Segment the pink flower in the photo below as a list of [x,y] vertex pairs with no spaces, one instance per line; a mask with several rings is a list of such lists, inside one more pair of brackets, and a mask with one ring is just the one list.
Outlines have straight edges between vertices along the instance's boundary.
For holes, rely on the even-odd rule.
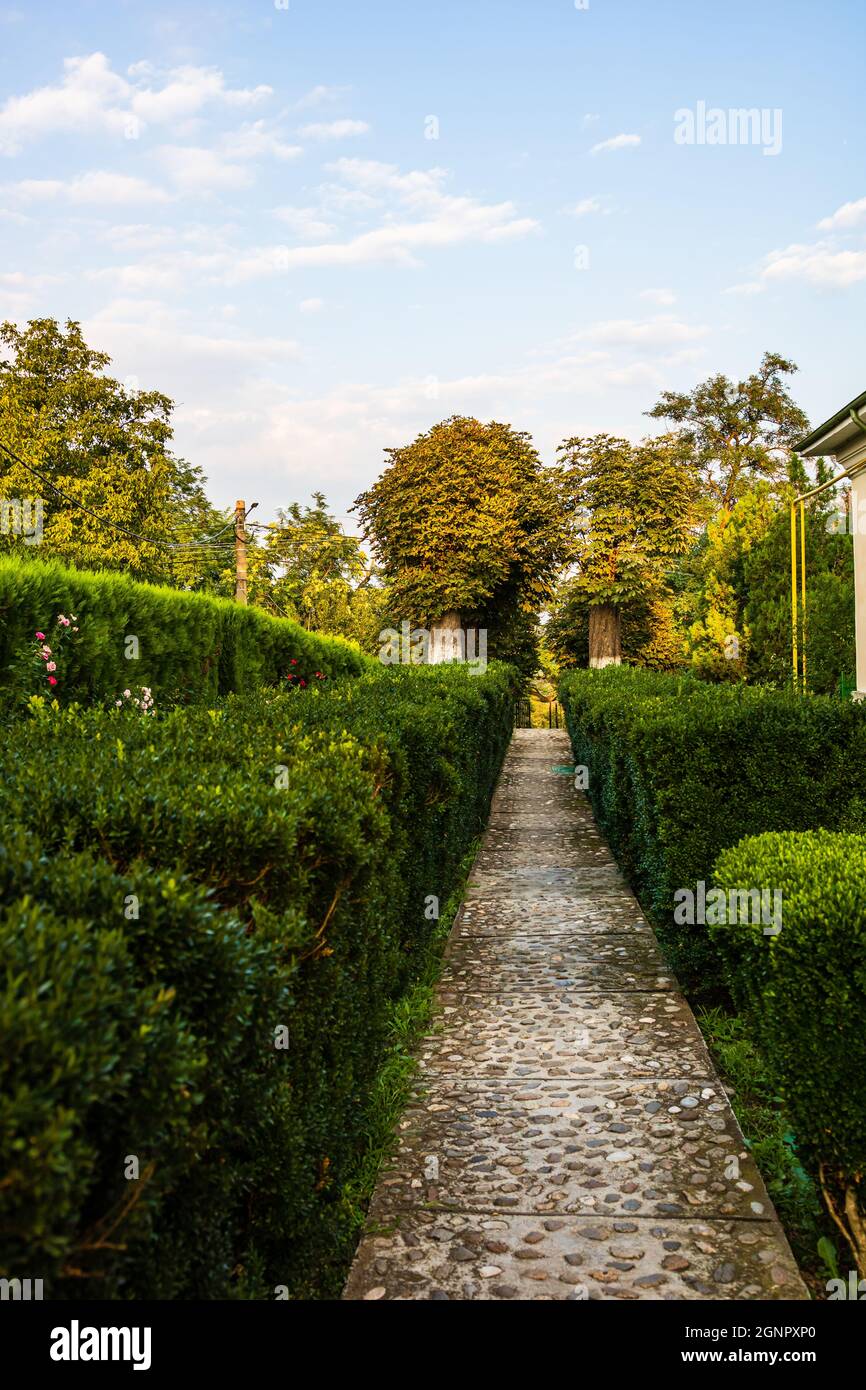
[[61,614],[62,615],[58,615],[57,623],[62,626],[66,627],[70,626],[70,619]]
[[45,641],[45,635],[42,631],[37,631],[35,635],[37,640],[41,641]]
[[46,667],[47,672],[52,672],[56,670],[56,664],[52,661],[48,661]]
[[57,685],[57,679],[52,675],[48,675],[48,683],[52,686]]

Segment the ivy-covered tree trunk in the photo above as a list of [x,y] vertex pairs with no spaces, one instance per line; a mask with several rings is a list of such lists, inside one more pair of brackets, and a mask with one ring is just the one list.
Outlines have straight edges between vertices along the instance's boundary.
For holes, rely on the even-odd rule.
[[461,616],[458,611],[452,610],[442,615],[431,627],[428,660],[431,665],[460,659],[464,656],[461,625]]
[[589,606],[589,664],[592,669],[621,664],[622,659],[621,638],[621,620],[619,608],[610,602]]

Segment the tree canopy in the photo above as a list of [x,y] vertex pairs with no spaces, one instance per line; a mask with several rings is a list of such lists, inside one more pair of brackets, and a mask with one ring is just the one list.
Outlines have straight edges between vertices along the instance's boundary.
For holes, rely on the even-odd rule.
[[577,569],[561,589],[549,635],[559,651],[572,654],[583,646],[589,629],[589,661],[621,660],[621,619],[631,610],[665,623],[663,600],[668,591],[668,579],[675,562],[694,544],[698,477],[685,441],[674,435],[644,440],[635,446],[623,438],[603,434],[587,438],[573,437],[558,448],[563,471],[563,492],[573,523],[573,557]]
[[355,501],[365,532],[372,538],[389,583],[393,610],[419,624],[430,626],[452,610],[471,618],[520,610],[536,610],[552,591],[557,571],[566,554],[566,529],[555,471],[544,468],[529,436],[508,425],[455,416],[436,425],[408,445],[385,450],[390,463],[376,483]]
[[717,504],[728,510],[745,490],[762,479],[776,481],[784,478],[792,445],[808,430],[808,418],[792,399],[784,379],[797,371],[796,364],[776,353],[766,352],[757,371],[736,384],[723,374],[715,374],[688,393],[665,391],[647,415],[676,425],[695,462],[702,471],[708,496]]
[[313,507],[294,502],[277,512],[277,520],[266,528],[262,545],[250,553],[250,599],[294,619],[311,630],[347,636],[372,649],[381,626],[378,611],[382,598],[381,588],[374,586],[376,567],[368,560],[359,538],[345,533],[339,521],[329,513],[324,493],[313,492]]
[[[135,577],[182,583],[193,581],[192,556],[169,548],[194,537],[214,535],[227,521],[207,500],[200,471],[172,454],[171,399],[157,391],[132,389],[108,374],[111,357],[87,345],[78,323],[69,320],[62,329],[54,318],[33,319],[23,329],[6,321],[0,327],[0,441],[23,462],[0,453],[0,477],[5,497],[43,497],[44,542],[49,553],[79,566],[122,568]],[[22,542],[9,534],[2,539],[6,549]]]

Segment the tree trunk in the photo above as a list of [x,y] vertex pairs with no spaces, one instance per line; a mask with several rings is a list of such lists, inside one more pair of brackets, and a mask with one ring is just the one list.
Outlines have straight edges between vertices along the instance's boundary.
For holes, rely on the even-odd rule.
[[591,605],[589,612],[589,667],[596,668],[622,664],[620,611],[616,605],[609,603]]
[[446,613],[431,626],[428,661],[431,665],[460,659],[464,656],[460,613],[453,610]]

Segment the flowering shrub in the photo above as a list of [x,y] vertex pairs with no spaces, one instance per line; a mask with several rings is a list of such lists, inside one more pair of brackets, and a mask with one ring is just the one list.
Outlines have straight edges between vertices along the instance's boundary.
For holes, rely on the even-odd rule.
[[328,688],[344,678],[361,676],[372,661],[346,639],[321,636],[303,629],[297,623],[230,600],[138,583],[123,574],[66,569],[55,561],[22,560],[16,556],[0,556],[0,702],[24,703],[34,691],[32,664],[34,630],[45,629],[50,647],[54,647],[53,614],[79,614],[81,628],[70,657],[55,674],[66,705],[73,700],[89,706],[99,702],[114,707],[127,666],[126,639],[134,634],[141,654],[131,678],[152,688],[162,716],[172,704],[212,706],[229,693],[253,694],[263,686],[287,690],[286,673],[299,671],[308,685],[320,685],[311,672],[328,673]]
[[31,660],[42,663],[48,685],[53,688],[58,685],[58,666],[57,659],[68,639],[70,633],[79,633],[75,615],[67,616],[61,613],[57,617],[55,625],[58,630],[56,636],[51,640],[55,642],[54,649],[49,645],[46,634],[40,630],[35,631],[36,652]]
[[128,709],[136,708],[143,714],[155,714],[154,701],[150,687],[142,686],[136,688],[137,694],[128,688],[123,691],[121,698],[115,699],[115,707]]
[[[286,679],[290,689],[295,690],[305,688],[315,680],[323,682],[327,679],[326,675],[320,671],[316,671],[311,678],[302,677],[299,672],[289,672]],[[298,666],[297,659],[292,658],[290,662],[290,666]]]

